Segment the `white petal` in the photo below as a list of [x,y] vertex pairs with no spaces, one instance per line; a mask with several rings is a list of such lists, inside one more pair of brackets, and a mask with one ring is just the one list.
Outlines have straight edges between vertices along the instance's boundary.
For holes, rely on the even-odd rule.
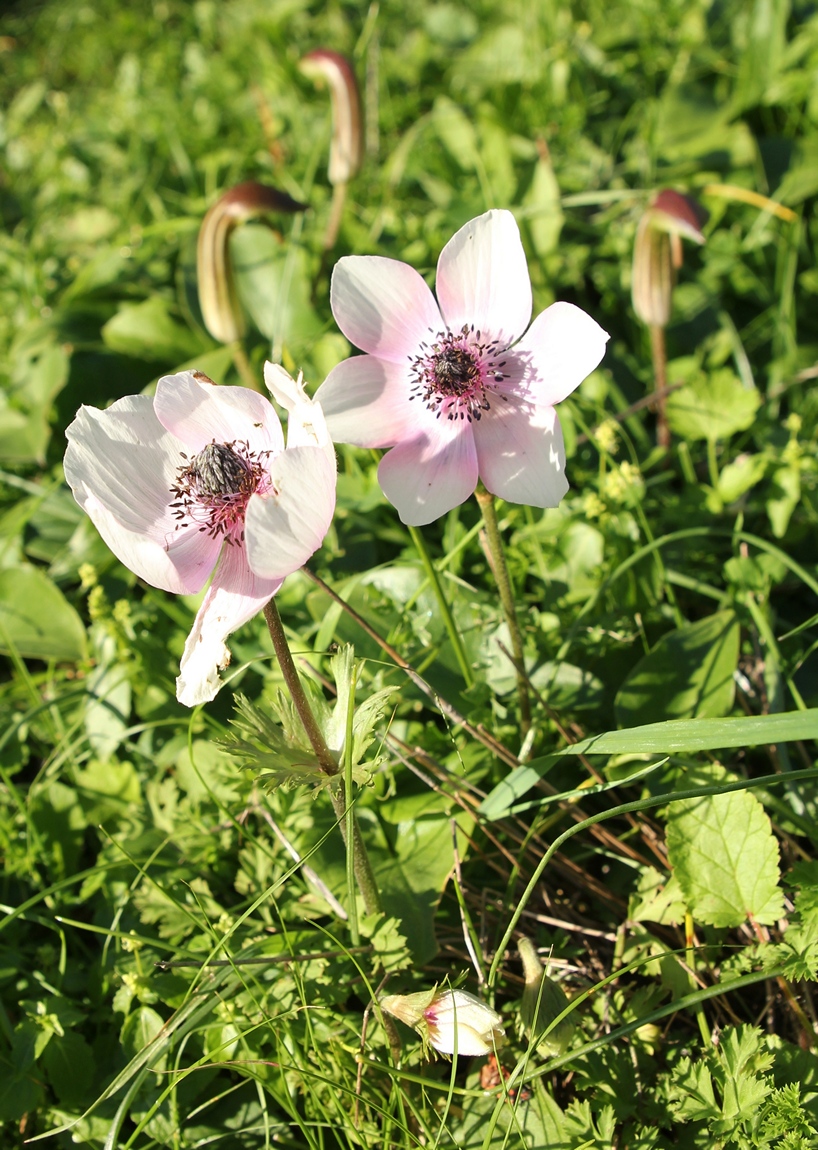
[[374,356],[364,355],[344,360],[331,371],[316,394],[316,400],[321,403],[330,433],[335,441],[363,447],[387,447],[415,434],[422,407],[419,399],[411,400],[408,363],[392,363]]
[[439,420],[412,439],[403,441],[385,455],[379,466],[378,477],[384,494],[397,509],[402,522],[415,526],[430,523],[467,499],[475,491],[478,475],[477,458],[471,424],[459,421]]
[[225,643],[226,638],[261,610],[281,586],[281,580],[270,580],[257,577],[249,568],[244,548],[238,545],[225,545],[211,585],[197,615],[186,643],[177,680],[177,700],[190,707],[213,700],[222,685],[218,672],[229,665],[230,653]]
[[288,411],[287,434],[287,448],[302,446],[320,446],[335,454],[322,407],[316,399],[311,399],[305,391],[301,372],[295,381],[283,367],[268,361],[264,366],[264,376],[266,385],[277,402]]
[[192,593],[202,589],[218,557],[220,543],[194,527],[180,528],[170,506],[178,469],[184,462],[181,443],[161,426],[154,413],[152,400],[144,395],[122,398],[105,411],[83,406],[66,432],[69,443],[64,462],[65,476],[78,502],[88,514],[111,550],[126,566],[151,585],[176,593]]
[[553,407],[536,406],[510,395],[505,403],[498,399],[493,400],[491,409],[474,427],[480,477],[487,489],[507,501],[543,508],[557,506],[568,490],[565,474],[565,452],[559,421]]
[[464,325],[473,326],[482,336],[508,346],[524,332],[531,318],[532,298],[529,274],[517,224],[512,214],[504,210],[492,210],[469,222],[456,233],[443,249],[438,262],[436,290],[441,310],[450,330],[459,331]]
[[569,303],[557,302],[538,315],[509,356],[507,385],[519,394],[526,395],[536,404],[555,405],[572,392],[598,366],[604,355],[608,334],[583,310]]
[[393,362],[404,362],[408,356],[415,354],[421,341],[437,334],[443,327],[438,307],[430,290],[419,273],[408,265],[395,260],[374,256],[350,256],[342,258],[335,266],[331,284],[331,306],[336,322],[348,339],[361,350]]
[[246,442],[253,452],[283,450],[284,442],[280,422],[271,403],[263,396],[244,387],[216,385],[200,372],[187,371],[175,375],[162,377],[157,384],[154,404],[156,415],[163,426],[177,437],[194,455],[209,443]]
[[279,580],[302,566],[320,546],[330,526],[335,506],[336,469],[334,453],[330,457],[324,449],[313,447],[289,448],[273,460],[270,469],[272,488],[268,494],[251,496],[245,522],[245,536],[249,564],[258,575]]

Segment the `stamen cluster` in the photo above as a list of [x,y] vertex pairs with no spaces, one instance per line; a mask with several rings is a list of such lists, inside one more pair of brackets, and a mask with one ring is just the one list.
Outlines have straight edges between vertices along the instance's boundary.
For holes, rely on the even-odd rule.
[[444,413],[449,420],[480,420],[483,413],[491,410],[491,398],[507,399],[504,395],[491,389],[491,385],[500,384],[506,376],[502,370],[507,360],[497,358],[505,353],[506,348],[495,341],[482,343],[480,330],[475,331],[474,325],[464,325],[459,332],[439,331],[431,344],[421,341],[419,353],[410,357],[412,382],[410,399],[420,398],[428,410],[435,412],[436,419]]
[[[214,537],[223,536],[228,543],[242,542],[244,538],[244,522],[247,505],[252,494],[269,485],[269,476],[263,460],[270,455],[270,451],[252,452],[246,440],[218,444],[214,440],[178,469],[176,481],[170,492],[176,497],[170,506],[177,521],[176,530],[193,523],[199,525],[198,530]],[[182,453],[182,459],[189,459]]]

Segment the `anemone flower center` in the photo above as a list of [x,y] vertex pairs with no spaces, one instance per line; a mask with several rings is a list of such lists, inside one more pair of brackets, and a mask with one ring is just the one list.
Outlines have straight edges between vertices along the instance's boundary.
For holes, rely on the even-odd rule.
[[418,354],[411,357],[412,399],[419,398],[439,419],[443,414],[450,420],[479,421],[483,413],[490,410],[493,399],[506,397],[493,389],[504,380],[505,353],[506,348],[495,341],[483,342],[480,331],[475,331],[473,326],[464,325],[459,332],[439,332],[430,343],[422,342]]
[[182,454],[186,462],[180,466],[171,493],[176,497],[171,504],[177,521],[177,529],[196,523],[199,530],[215,537],[223,535],[229,544],[240,542],[244,539],[244,521],[247,505],[252,494],[269,486],[269,476],[263,461],[271,452],[252,452],[247,442],[213,443],[207,445],[191,459]]

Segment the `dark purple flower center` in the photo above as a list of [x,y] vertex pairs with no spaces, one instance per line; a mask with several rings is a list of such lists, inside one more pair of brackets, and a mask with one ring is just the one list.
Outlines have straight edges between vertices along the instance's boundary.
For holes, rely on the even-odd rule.
[[215,537],[223,535],[229,543],[242,542],[244,535],[244,520],[249,499],[258,490],[265,490],[269,484],[269,476],[263,461],[271,452],[253,452],[245,441],[218,443],[214,441],[206,446],[190,460],[183,454],[186,462],[179,467],[176,481],[170,492],[176,497],[171,504],[178,528],[196,523],[199,530]]
[[506,399],[495,387],[505,379],[505,347],[494,342],[482,343],[481,333],[472,326],[464,325],[459,332],[438,332],[431,344],[422,342],[418,355],[411,357],[411,374],[413,382],[410,399],[418,398],[439,418],[444,414],[449,420],[462,419],[479,421],[483,413],[490,410],[492,399]]
[[249,463],[229,445],[213,443],[205,446],[199,454],[194,457],[190,467],[190,471],[200,497],[215,497],[241,494],[251,480],[251,468]]

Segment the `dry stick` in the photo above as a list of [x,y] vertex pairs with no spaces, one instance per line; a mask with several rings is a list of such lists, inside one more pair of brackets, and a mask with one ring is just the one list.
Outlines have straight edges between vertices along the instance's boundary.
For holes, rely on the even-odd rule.
[[494,495],[480,485],[475,493],[484,521],[490,557],[511,639],[513,662],[515,667],[520,708],[521,733],[523,740],[531,726],[531,711],[527,676],[524,663],[523,644],[501,536],[497,519]]
[[664,448],[669,448],[671,440],[666,409],[667,379],[667,362],[665,338],[665,331],[664,326],[652,323],[649,327],[654,374],[654,395],[657,424],[657,445]]
[[[285,682],[308,739],[323,773],[332,778],[339,775],[340,769],[329,748],[310,706],[294,663],[275,602],[272,598],[265,607],[263,612]],[[353,812],[352,827],[352,845],[354,872],[367,914],[377,913],[382,909],[378,888],[357,819]],[[345,843],[347,842],[346,823],[346,806],[341,790],[330,784],[329,791],[331,800]]]

